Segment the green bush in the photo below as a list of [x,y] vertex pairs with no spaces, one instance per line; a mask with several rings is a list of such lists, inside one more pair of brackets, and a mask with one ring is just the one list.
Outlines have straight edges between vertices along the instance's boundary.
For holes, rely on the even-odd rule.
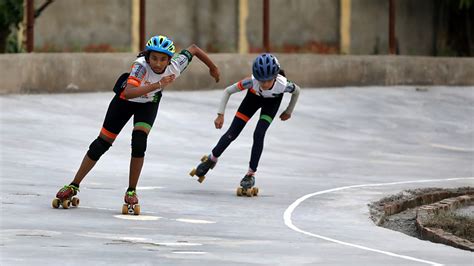
[[[0,0],[0,52],[2,53],[6,51],[6,47],[8,47],[7,43],[11,34],[13,27],[17,27],[20,22],[22,21],[23,17],[23,0]],[[14,36],[15,41],[16,43],[16,36]]]

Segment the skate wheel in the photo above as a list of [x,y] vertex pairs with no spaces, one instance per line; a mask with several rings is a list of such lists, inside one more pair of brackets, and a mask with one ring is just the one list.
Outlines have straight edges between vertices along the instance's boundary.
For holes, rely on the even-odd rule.
[[253,195],[253,189],[251,188],[249,188],[245,190],[245,192],[247,196],[248,197],[252,197]]
[[189,175],[193,177],[196,173],[196,169],[194,167],[189,174]]
[[133,212],[134,210],[134,215],[139,215],[140,213],[140,206],[141,205],[137,204],[135,206],[134,204]]
[[206,176],[201,176],[203,177],[199,177],[197,181],[200,183],[202,183],[204,181],[205,177]]
[[236,195],[238,196],[242,196],[243,194],[242,188],[240,186],[238,189],[237,187]]
[[55,208],[59,208],[60,204],[60,200],[56,198],[54,199],[53,199],[52,203],[52,207]]
[[127,204],[123,204],[122,209],[122,214],[124,215],[128,214],[128,205]]
[[62,202],[62,206],[64,209],[68,209],[70,207],[71,203],[71,201],[67,199]]
[[259,189],[258,187],[253,187],[255,188],[252,188],[253,195],[256,196],[258,195]]
[[203,162],[207,161],[208,156],[207,155],[203,155],[202,159],[201,157],[201,162]]
[[77,207],[78,206],[80,201],[79,198],[75,197],[73,197],[72,200],[72,206]]

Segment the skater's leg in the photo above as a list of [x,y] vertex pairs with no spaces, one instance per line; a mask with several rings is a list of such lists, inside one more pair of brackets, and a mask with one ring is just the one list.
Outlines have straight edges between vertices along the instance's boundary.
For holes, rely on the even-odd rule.
[[222,135],[216,146],[212,149],[212,155],[216,158],[220,157],[221,155],[225,150],[231,143],[233,141],[237,138],[240,133],[245,126],[248,119],[244,120],[236,115],[233,120],[230,127],[229,128],[224,135]]
[[248,92],[238,109],[238,110],[229,128],[226,132],[220,139],[216,146],[213,149],[211,154],[216,157],[222,156],[221,155],[230,144],[233,141],[238,137],[242,130],[245,126],[247,122],[255,113],[261,106],[260,97]]
[[259,162],[263,150],[264,144],[264,140],[266,132],[270,124],[267,120],[260,119],[257,124],[253,137],[253,142],[250,161],[249,164],[249,172],[253,172],[253,173],[257,171],[258,162]]
[[134,129],[132,136],[132,154],[130,162],[129,183],[129,189],[135,189],[137,185],[138,181],[144,162],[144,158],[147,142],[147,136],[149,131]]
[[87,153],[84,157],[80,166],[76,173],[74,178],[71,184],[76,185],[74,186],[79,186],[82,181],[84,178],[95,165],[97,161],[94,161],[88,157]]
[[134,189],[138,186],[137,185],[139,178],[144,162],[144,158],[136,158],[132,157],[130,161],[130,165],[129,182],[129,187],[130,189]]
[[159,104],[159,97],[156,102],[150,103],[144,103],[139,106],[135,113],[134,118],[134,128],[132,134],[131,146],[132,150],[131,155],[129,177],[129,190],[135,190],[137,186],[138,182],[144,162],[145,153],[147,145],[147,138],[150,131],[153,125],[157,115]]
[[258,165],[261,155],[263,151],[264,144],[264,140],[267,130],[271,124],[277,112],[281,102],[282,96],[277,98],[265,99],[262,108],[260,118],[255,129],[253,137],[253,143],[250,161],[249,164],[249,174],[254,174],[257,170]]
[[110,147],[122,129],[133,113],[130,102],[120,99],[116,95],[109,105],[99,137],[90,144],[88,152],[86,153],[78,170],[75,175],[74,180],[70,183],[78,187],[84,178],[95,165],[100,158]]

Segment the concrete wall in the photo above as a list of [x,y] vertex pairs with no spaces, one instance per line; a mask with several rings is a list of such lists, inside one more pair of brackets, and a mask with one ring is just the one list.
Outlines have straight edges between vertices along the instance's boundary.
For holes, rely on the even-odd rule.
[[[123,51],[129,51],[131,44],[131,0],[60,0],[50,5],[36,21],[35,32],[35,47],[52,46],[58,48],[80,48],[90,44],[106,44]],[[182,48],[194,43],[212,52],[237,52],[238,16],[238,0],[146,0],[146,38],[159,34],[164,34],[173,38],[178,47]],[[303,46],[309,42],[316,42],[338,47],[339,42],[340,0],[270,0],[270,38],[272,47],[281,47],[285,45]],[[388,1],[372,0],[353,0],[351,16],[351,54],[388,54]],[[410,55],[430,55],[433,51],[433,0],[396,0],[396,25],[401,54]],[[249,0],[249,16],[247,20],[247,36],[250,48],[262,48],[263,19],[262,14],[263,5],[261,0]],[[35,1],[39,6],[42,1]]]
[[147,38],[157,34],[163,34],[172,38],[178,47],[184,48],[193,43],[208,50],[224,52],[235,52],[237,49],[237,36],[238,32],[237,23],[237,0],[175,0],[172,2],[163,0],[149,1],[146,1],[147,8],[146,13],[146,32]]
[[419,0],[415,1],[409,0],[398,0],[396,6],[397,15],[396,20],[396,32],[400,53],[404,55],[433,55],[434,51],[434,33],[435,35],[434,18],[435,8],[433,0]]
[[[397,0],[395,5],[396,13],[396,36],[398,41],[400,54],[405,55],[433,55],[434,31],[434,4],[432,0]],[[389,8],[388,1],[372,0],[354,0],[352,4],[351,29],[351,54],[388,54]]]
[[[62,0],[55,1],[45,9],[41,15],[35,21],[35,47],[43,47],[48,44],[52,50],[59,49],[64,47],[69,48],[83,47],[89,44],[100,44],[105,43],[117,48],[130,47],[131,39],[130,31],[131,27],[131,1],[127,0]],[[36,6],[43,4],[43,1],[35,1]]]
[[[365,86],[376,85],[465,85],[474,86],[474,59],[392,56],[326,56],[310,54],[301,55],[291,54],[276,54],[279,59],[289,78],[303,87]],[[40,54],[0,54],[0,94],[13,93],[39,93],[111,91],[117,77],[123,72],[128,71],[135,54],[129,53],[118,54],[104,53],[100,54],[82,53]],[[211,54],[210,56],[218,66],[222,74],[221,80],[217,85],[209,75],[207,67],[196,58],[183,74],[169,89],[185,90],[204,89],[221,89],[251,74],[251,65],[255,55],[251,54],[242,56],[234,54]]]
[[[339,1],[331,0],[299,0],[295,1],[281,0],[272,0],[270,3],[270,41],[272,46],[282,47],[285,44],[298,45],[302,45],[311,41],[316,41],[331,44],[338,46],[339,40]],[[263,42],[263,0],[255,1],[249,0],[249,7],[250,14],[247,22],[248,31],[247,35],[251,46],[256,47],[261,47]]]

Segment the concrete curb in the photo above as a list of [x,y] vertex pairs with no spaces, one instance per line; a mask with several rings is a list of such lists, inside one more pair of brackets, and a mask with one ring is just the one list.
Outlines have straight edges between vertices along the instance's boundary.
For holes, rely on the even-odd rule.
[[434,215],[457,209],[458,208],[468,205],[474,201],[474,195],[465,195],[457,197],[448,198],[435,203],[423,206],[417,209],[416,216],[416,226],[421,234],[421,238],[427,240],[448,245],[465,250],[474,251],[474,244],[468,240],[458,237],[441,229],[426,227],[425,224],[434,217]]
[[[401,85],[423,85],[474,86],[474,58],[442,58],[414,56],[357,56],[302,54],[276,54],[288,77],[302,87],[384,86]],[[28,54],[0,54],[0,94],[21,93],[55,93],[111,91],[117,77],[122,73],[128,71],[137,54],[131,53],[32,53]],[[221,81],[217,84],[210,76],[207,67],[196,58],[182,77],[166,90],[182,90],[221,89],[251,74],[251,66],[256,54],[210,54],[211,58],[221,70]]]
[[474,244],[468,240],[460,238],[440,229],[423,226],[437,214],[457,209],[474,202],[474,189],[471,187],[464,187],[462,188],[452,189],[424,192],[424,194],[408,196],[399,196],[401,193],[394,195],[400,197],[398,199],[387,201],[382,200],[378,203],[369,204],[371,211],[371,216],[377,226],[382,226],[389,216],[400,213],[408,209],[416,209],[415,225],[420,234],[419,238],[430,241],[447,245],[466,250],[474,251]]
[[439,192],[430,193],[418,196],[413,199],[401,201],[396,202],[384,205],[384,217],[396,214],[406,210],[405,209],[418,207],[424,205],[431,204],[442,200],[448,198],[460,196],[465,194],[461,193],[447,191],[443,191]]

